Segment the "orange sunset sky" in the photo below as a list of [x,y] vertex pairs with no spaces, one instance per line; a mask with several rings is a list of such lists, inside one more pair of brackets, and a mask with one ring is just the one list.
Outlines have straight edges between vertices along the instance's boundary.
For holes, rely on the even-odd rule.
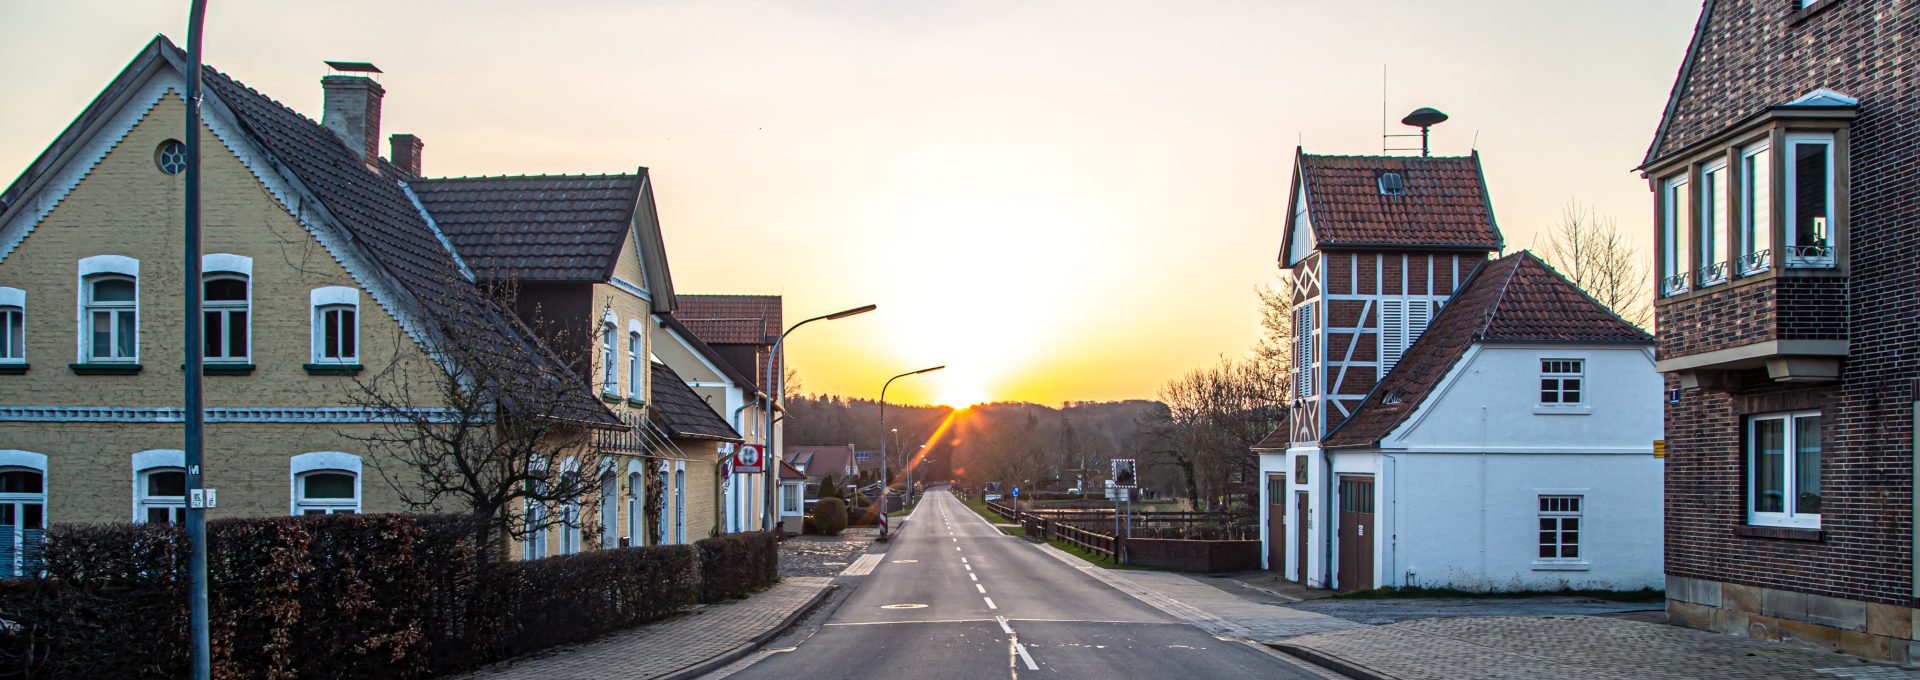
[[[1478,142],[1508,249],[1529,247],[1571,200],[1613,216],[1645,248],[1650,200],[1634,168],[1650,139],[1701,5],[1695,0],[1380,2],[859,1],[700,2],[226,2],[212,1],[207,26],[206,61],[316,119],[325,59],[373,61],[387,72],[383,133],[412,132],[425,140],[425,173],[436,176],[651,171],[679,292],[784,294],[789,320],[875,302],[878,312],[801,330],[788,343],[807,390],[873,398],[888,375],[942,363],[948,370],[895,383],[891,402],[1150,398],[1168,377],[1247,350],[1258,333],[1254,287],[1273,280],[1294,146],[1316,153],[1378,153],[1384,64],[1390,73],[1385,106],[1394,121],[1416,106],[1436,106],[1454,118],[1434,131],[1436,153],[1464,154]],[[0,5],[0,174],[15,177],[155,32],[184,43],[187,2],[71,0]]]

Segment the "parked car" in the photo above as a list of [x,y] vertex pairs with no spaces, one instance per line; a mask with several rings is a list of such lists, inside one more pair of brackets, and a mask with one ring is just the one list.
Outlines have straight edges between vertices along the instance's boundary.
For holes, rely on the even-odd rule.
[[1082,493],[1082,489],[1079,487],[1071,487],[1065,493],[1077,495]]
[[998,501],[1002,499],[1001,494],[997,493],[988,493],[983,496],[983,500],[988,501]]

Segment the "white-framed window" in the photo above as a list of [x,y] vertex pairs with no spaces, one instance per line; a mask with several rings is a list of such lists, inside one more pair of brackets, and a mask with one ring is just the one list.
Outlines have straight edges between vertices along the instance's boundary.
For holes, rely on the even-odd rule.
[[1818,410],[1749,416],[1747,424],[1748,492],[1748,524],[1819,529],[1821,505],[1821,415]]
[[617,340],[617,324],[609,309],[609,314],[602,326],[602,343],[603,393],[610,396],[619,396],[619,358]]
[[804,486],[800,483],[782,483],[781,506],[783,515],[800,515],[802,511]]
[[186,475],[183,467],[156,467],[139,472],[137,480],[136,503],[138,510],[135,521],[142,523],[179,523],[184,521],[184,512],[186,508]]
[[91,363],[138,363],[139,342],[139,263],[136,259],[114,255],[103,255],[85,258],[79,261],[81,311],[80,328],[81,361]]
[[627,488],[628,494],[627,507],[628,545],[637,547],[646,545],[645,516],[645,495],[643,474],[638,467],[640,463],[636,462],[629,465],[629,471],[627,477]]
[[1764,271],[1772,267],[1772,221],[1773,215],[1771,150],[1769,144],[1763,142],[1744,148],[1741,153],[1740,182],[1740,246],[1745,251],[1739,259],[1738,273],[1745,275]]
[[1685,203],[1687,196],[1687,176],[1683,173],[1662,181],[1661,205],[1662,261],[1664,275],[1661,282],[1661,291],[1664,296],[1687,292],[1690,288],[1691,274],[1686,268],[1689,230],[1684,224],[1686,214]]
[[1832,267],[1835,261],[1833,228],[1836,224],[1834,137],[1831,133],[1804,133],[1791,133],[1786,136],[1785,175],[1786,197],[1786,265],[1794,267]]
[[46,455],[17,450],[0,450],[0,577],[12,577],[40,573],[45,544],[46,512]]
[[26,308],[26,292],[20,288],[0,287],[0,363],[25,363],[25,329],[24,320]]
[[1383,376],[1395,366],[1408,347],[1412,345],[1430,323],[1433,312],[1433,304],[1427,299],[1382,299],[1379,304],[1379,321],[1380,325],[1378,355],[1381,362],[1380,372]]
[[618,478],[611,470],[602,475],[599,510],[600,518],[600,547],[605,548],[619,547],[619,526]]
[[667,461],[659,461],[658,473],[662,475],[661,480],[668,482],[663,485],[662,492],[657,499],[650,499],[655,505],[658,516],[657,528],[661,544],[673,544],[672,518],[670,499],[674,494],[673,487],[670,481],[672,477],[672,469]]
[[644,344],[643,331],[637,325],[637,319],[634,327],[630,328],[628,339],[628,371],[629,377],[628,398],[638,401],[644,401],[648,395],[641,394],[643,377],[647,368],[643,363],[647,354]]
[[1538,524],[1539,528],[1537,559],[1545,561],[1575,561],[1584,559],[1580,546],[1580,539],[1583,495],[1539,495],[1538,500]]
[[292,515],[353,514],[361,512],[361,460],[359,456],[341,452],[315,452],[292,456],[290,461],[291,499],[290,511]]
[[1316,395],[1313,366],[1316,346],[1315,341],[1313,303],[1307,303],[1296,308],[1294,329],[1295,339],[1294,357],[1296,374],[1295,383],[1296,396],[1302,398]]
[[251,316],[250,311],[252,261],[250,257],[228,254],[208,254],[203,256],[202,269],[204,282],[202,292],[204,357],[209,362],[245,363],[250,358]]
[[582,525],[583,517],[581,500],[577,494],[580,485],[577,459],[568,458],[562,461],[560,469],[560,489],[570,492],[568,498],[559,504],[558,530],[559,534],[558,554],[568,555],[580,552],[582,545]]
[[1728,165],[1723,159],[1706,165],[1701,169],[1700,188],[1701,194],[1697,241],[1698,245],[1697,279],[1702,287],[1727,281],[1730,261],[1729,202]]
[[333,286],[313,289],[310,293],[310,304],[312,311],[312,362],[318,364],[359,364],[359,289]]
[[686,473],[684,467],[684,462],[679,462],[674,472],[673,489],[674,508],[673,543],[682,544],[686,543],[687,526],[686,509]]
[[1547,405],[1584,404],[1584,361],[1580,359],[1564,359],[1544,358],[1539,361],[1541,365],[1540,386],[1540,403]]
[[[529,532],[524,541],[524,558],[528,560],[540,559],[549,555],[546,521],[548,510],[545,504],[532,499],[527,499],[525,507],[527,527],[539,527]],[[544,486],[544,482],[532,482],[537,485]]]

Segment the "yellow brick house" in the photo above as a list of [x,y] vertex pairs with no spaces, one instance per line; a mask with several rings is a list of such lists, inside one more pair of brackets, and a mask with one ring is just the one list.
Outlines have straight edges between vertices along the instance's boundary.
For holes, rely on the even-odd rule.
[[[361,376],[386,372],[425,381],[445,369],[432,350],[454,318],[507,349],[502,360],[526,362],[530,372],[555,358],[528,341],[531,324],[440,308],[482,294],[488,257],[510,261],[530,246],[511,232],[428,210],[440,195],[474,187],[420,177],[422,144],[412,135],[393,135],[391,160],[378,156],[383,87],[366,75],[328,75],[324,119],[318,123],[210,68],[205,73],[202,131],[204,315],[206,327],[206,484],[220,493],[210,517],[407,510],[371,462],[360,434],[387,426],[351,398]],[[156,37],[0,196],[0,573],[19,569],[36,532],[50,522],[175,521],[182,511],[182,283],[184,54],[164,37]],[[673,297],[645,171],[597,180],[616,185],[593,201],[555,202],[587,213],[626,196],[619,215],[541,225],[563,239],[582,240],[602,222],[617,222],[619,234],[605,241],[598,277],[578,285],[576,308],[522,308],[523,315],[590,313],[567,322],[596,330],[613,322],[672,311]],[[712,467],[666,437],[636,437],[635,430],[658,432],[645,327],[633,327],[593,348],[593,367],[580,366],[579,400],[563,414],[570,425],[598,432],[594,446],[633,440],[618,452],[620,471]],[[701,519],[623,478],[602,501],[601,541],[583,545],[577,528],[521,549],[533,556],[646,540],[633,516],[648,506],[667,509],[666,524]],[[732,433],[716,431],[700,441],[725,441]],[[712,501],[682,498],[689,508]]]

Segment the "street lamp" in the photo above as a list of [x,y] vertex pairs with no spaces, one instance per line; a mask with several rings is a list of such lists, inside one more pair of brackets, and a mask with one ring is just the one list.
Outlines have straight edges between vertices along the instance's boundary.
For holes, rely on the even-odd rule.
[[[944,365],[932,367],[904,373],[889,378],[883,386],[880,398],[880,409],[882,432],[882,449],[881,453],[882,473],[881,480],[883,484],[881,498],[883,516],[886,509],[886,500],[890,494],[890,479],[888,471],[887,431],[886,422],[886,393],[892,382],[900,378],[927,373],[944,369]],[[886,526],[883,524],[883,533]]]
[[779,384],[776,388],[776,367],[780,349],[787,335],[808,323],[824,320],[837,320],[873,311],[878,307],[874,303],[812,318],[796,323],[786,329],[776,341],[770,350],[767,363],[765,381],[761,383],[767,390],[766,398],[764,438],[766,449],[762,458],[771,462],[763,466],[763,474],[768,474],[763,505],[763,530],[772,530],[774,523],[774,508],[778,483],[778,460],[775,460],[774,411],[784,394],[784,373],[777,377]]

